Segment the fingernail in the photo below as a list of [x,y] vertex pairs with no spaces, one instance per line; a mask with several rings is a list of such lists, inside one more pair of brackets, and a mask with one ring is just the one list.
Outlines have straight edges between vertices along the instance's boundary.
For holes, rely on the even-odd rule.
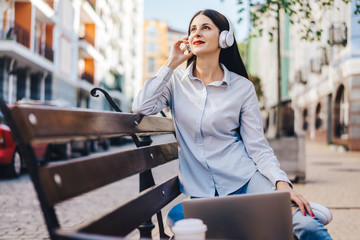
[[306,216],[306,212],[305,211],[304,216]]
[[314,213],[313,212],[312,217],[315,217]]

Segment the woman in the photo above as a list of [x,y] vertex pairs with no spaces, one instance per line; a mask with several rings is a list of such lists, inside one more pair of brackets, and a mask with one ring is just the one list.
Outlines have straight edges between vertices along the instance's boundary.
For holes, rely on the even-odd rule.
[[[189,36],[176,42],[172,47],[168,59],[153,78],[149,79],[133,104],[133,111],[145,115],[157,114],[165,107],[170,106],[176,130],[179,149],[180,188],[183,193],[193,197],[205,197],[224,196],[233,194],[270,192],[274,189],[289,191],[293,202],[293,214],[294,234],[299,239],[331,239],[330,235],[320,222],[316,219],[308,202],[299,194],[293,190],[292,185],[284,171],[280,170],[279,163],[264,137],[259,107],[253,84],[248,80],[248,76],[237,47],[230,24],[225,16],[214,10],[207,9],[196,13],[190,23],[188,32]],[[183,71],[175,68],[187,60],[187,69]],[[182,45],[188,44],[192,52],[187,52]],[[181,211],[181,207],[173,212]]]

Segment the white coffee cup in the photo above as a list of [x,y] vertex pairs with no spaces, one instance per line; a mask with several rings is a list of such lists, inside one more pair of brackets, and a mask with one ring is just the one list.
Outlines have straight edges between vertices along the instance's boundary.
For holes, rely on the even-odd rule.
[[189,218],[188,219],[184,219],[177,221],[171,229],[174,234],[175,234],[175,240],[204,240],[206,239],[206,235],[207,227],[203,222],[201,219]]

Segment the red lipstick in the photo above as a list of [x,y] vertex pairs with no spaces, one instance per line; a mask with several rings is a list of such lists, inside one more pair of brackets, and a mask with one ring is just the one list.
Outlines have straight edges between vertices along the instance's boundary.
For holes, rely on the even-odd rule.
[[199,45],[204,43],[206,43],[200,40],[196,40],[198,41],[194,41],[193,44],[194,45]]

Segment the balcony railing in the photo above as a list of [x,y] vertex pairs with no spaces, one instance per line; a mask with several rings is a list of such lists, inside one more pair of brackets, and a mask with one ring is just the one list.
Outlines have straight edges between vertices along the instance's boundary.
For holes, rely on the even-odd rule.
[[329,29],[329,42],[331,46],[336,45],[341,45],[346,46],[347,42],[347,33],[348,31],[346,23],[333,23]]
[[82,37],[79,38],[82,39],[86,41],[93,46],[94,46],[94,38],[86,32],[84,33],[86,34]]
[[313,58],[313,60],[312,58],[310,63],[311,71],[311,72],[317,74],[321,74],[321,69],[322,65],[321,63],[321,59],[317,58]]
[[89,74],[91,73],[83,72],[81,75],[81,79],[83,79],[92,84],[94,84],[94,79],[93,75]]
[[40,55],[51,61],[53,61],[53,51],[52,47],[44,42],[42,42],[39,38],[37,41],[37,45],[35,47],[35,51]]
[[46,44],[45,45],[45,52],[43,56],[47,59],[53,62],[53,57],[54,53],[52,47]]
[[298,70],[295,75],[295,81],[302,84],[306,85],[307,84],[307,80],[306,80],[304,75],[302,71],[303,70]]
[[[11,23],[9,28],[4,29],[0,30],[0,40],[14,40],[23,45],[27,47],[29,47],[29,32],[19,25],[15,23]],[[3,25],[3,21],[0,21],[0,24]]]
[[329,48],[323,47],[321,49],[321,65],[329,65],[329,57],[330,59],[329,54],[330,56],[329,52]]
[[19,25],[15,23],[14,26],[14,33],[16,37],[16,41],[21,44],[27,47],[29,47],[29,38],[30,40],[29,34],[30,36],[29,32]]

